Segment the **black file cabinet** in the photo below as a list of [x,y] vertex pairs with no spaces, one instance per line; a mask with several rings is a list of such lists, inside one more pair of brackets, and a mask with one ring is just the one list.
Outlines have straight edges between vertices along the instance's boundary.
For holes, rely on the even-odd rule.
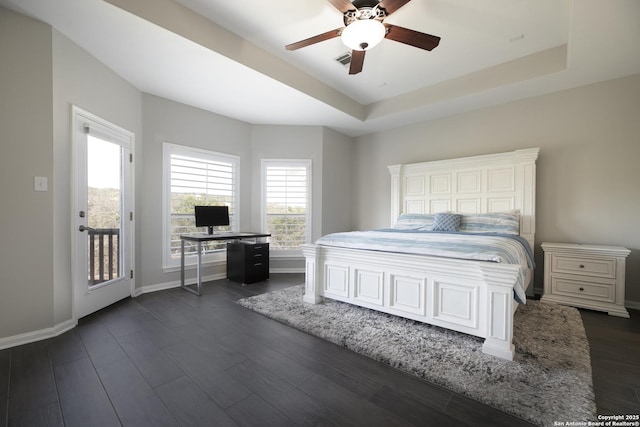
[[239,240],[227,243],[227,278],[232,281],[244,284],[249,284],[265,280],[269,278],[269,243],[261,243]]

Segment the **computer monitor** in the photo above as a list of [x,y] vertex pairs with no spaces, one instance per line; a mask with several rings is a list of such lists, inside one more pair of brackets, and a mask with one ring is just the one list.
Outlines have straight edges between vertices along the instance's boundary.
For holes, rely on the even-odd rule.
[[196,227],[208,227],[208,234],[213,234],[214,227],[221,226],[226,226],[230,224],[228,206],[194,206]]

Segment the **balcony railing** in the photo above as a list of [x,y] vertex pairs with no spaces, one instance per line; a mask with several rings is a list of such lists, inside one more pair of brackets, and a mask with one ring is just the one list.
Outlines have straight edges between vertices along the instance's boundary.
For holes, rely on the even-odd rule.
[[89,245],[89,286],[93,286],[106,281],[111,280],[120,276],[120,229],[98,229],[88,229]]

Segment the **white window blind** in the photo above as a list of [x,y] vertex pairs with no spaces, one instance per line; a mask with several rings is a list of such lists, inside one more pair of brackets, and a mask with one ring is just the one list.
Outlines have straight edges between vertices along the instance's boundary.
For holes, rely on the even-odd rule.
[[[165,252],[168,256],[165,260],[165,266],[178,265],[180,255],[180,234],[207,232],[204,228],[195,228],[194,205],[229,206],[230,225],[226,227],[218,227],[218,231],[237,231],[237,175],[239,159],[234,156],[165,143],[164,149],[165,161],[165,234]],[[224,248],[224,242],[207,242],[204,248],[205,254],[217,251]],[[185,254],[194,254],[196,250],[195,244],[185,241]]]
[[263,212],[264,229],[271,234],[270,243],[270,249],[274,251],[299,251],[302,244],[309,243],[311,226],[311,190],[311,160],[263,160]]

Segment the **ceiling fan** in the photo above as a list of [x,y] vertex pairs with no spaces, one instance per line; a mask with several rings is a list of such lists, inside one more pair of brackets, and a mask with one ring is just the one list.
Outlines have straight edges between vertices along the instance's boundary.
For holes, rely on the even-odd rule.
[[364,59],[366,51],[372,48],[385,38],[422,49],[430,51],[439,45],[440,37],[389,24],[383,23],[385,18],[409,2],[411,0],[356,0],[352,2],[348,0],[327,0],[343,14],[345,27],[338,28],[285,46],[286,49],[291,51],[340,36],[344,44],[352,49],[352,56],[350,65],[349,74],[356,74],[362,71]]

